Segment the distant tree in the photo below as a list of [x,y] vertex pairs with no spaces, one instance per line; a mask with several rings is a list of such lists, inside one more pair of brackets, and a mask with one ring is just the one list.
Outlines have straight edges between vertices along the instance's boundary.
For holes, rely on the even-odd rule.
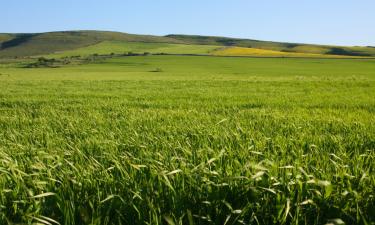
[[38,63],[44,63],[48,61],[47,59],[43,57],[39,57],[38,59]]
[[53,61],[43,57],[39,57],[36,64],[36,67],[42,67],[51,65]]
[[63,60],[63,64],[66,65],[71,63],[71,62],[68,58],[64,58]]

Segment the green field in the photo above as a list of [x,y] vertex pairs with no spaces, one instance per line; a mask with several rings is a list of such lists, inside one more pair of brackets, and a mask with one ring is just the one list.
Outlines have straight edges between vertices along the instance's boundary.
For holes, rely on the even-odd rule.
[[85,47],[72,50],[59,52],[52,54],[46,56],[50,58],[57,57],[67,57],[80,55],[83,56],[88,56],[94,54],[121,54],[130,52],[137,53],[142,53],[146,52],[151,53],[179,54],[195,54],[206,55],[219,48],[221,46],[201,45],[187,45],[181,44],[159,43],[130,42],[110,41],[105,41],[98,44],[92,45]]
[[[288,57],[301,57],[305,53],[308,58],[313,54],[326,55],[329,57],[339,56],[362,57],[375,57],[375,47],[317,45],[297,43],[288,43],[256,40],[208,36],[186,35],[172,35],[162,36],[140,35],[116,32],[100,31],[64,31],[62,32],[32,33],[26,34],[6,34],[0,33],[0,59],[5,58],[17,58],[34,57],[44,55],[51,55],[54,57],[76,55],[122,53],[124,51],[178,54],[207,54],[218,48],[237,47],[245,48],[237,55],[242,56],[244,52],[253,51],[266,50],[263,56],[270,56],[269,50],[274,51],[272,55],[277,52],[278,57],[284,55]],[[259,52],[251,56],[259,56]],[[226,55],[222,51],[219,55]]]
[[375,59],[308,59],[181,56],[135,56],[113,58],[82,65],[69,65],[58,68],[18,68],[17,63],[0,65],[0,224],[169,224],[328,224],[375,224]]

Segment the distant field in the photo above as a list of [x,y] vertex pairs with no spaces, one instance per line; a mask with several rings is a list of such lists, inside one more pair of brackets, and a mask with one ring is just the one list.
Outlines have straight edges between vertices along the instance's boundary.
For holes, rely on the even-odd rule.
[[[138,35],[116,32],[94,31],[66,31],[64,32],[54,32],[31,34],[0,34],[0,43],[2,38],[3,39],[8,40],[1,43],[0,48],[0,58],[36,56],[39,55],[50,54],[61,51],[67,51],[85,47],[97,44],[106,41],[133,42],[135,41],[149,43],[181,43],[180,41],[165,37],[145,35]],[[9,40],[9,35],[12,38]]]
[[264,54],[280,57],[300,57],[300,54],[307,54],[311,57],[330,56],[370,57],[375,57],[375,48],[369,47],[361,47],[318,45],[293,43],[287,43],[246,39],[207,36],[185,35],[170,35],[164,36],[142,35],[103,31],[63,31],[61,32],[33,33],[29,34],[0,34],[0,58],[16,58],[35,57],[53,54],[70,56],[72,54],[85,54],[98,53],[96,54],[123,53],[120,51],[137,51],[174,54],[207,54],[218,48],[223,48],[225,52],[217,53],[224,55],[233,55],[237,52],[245,56],[265,56],[259,51],[264,49]]
[[[110,59],[89,64],[52,68],[16,69],[17,61],[1,65],[0,74],[0,224],[21,224],[26,223],[61,224],[208,224],[242,224],[324,224],[329,223],[374,224],[375,154],[375,60],[357,59],[327,59],[247,58],[188,56],[136,56]],[[118,43],[107,42],[95,47],[96,52],[109,50]],[[143,46],[135,44],[123,46],[123,51],[143,51]],[[156,53],[164,48],[185,49],[178,45],[152,45]],[[93,54],[89,48],[79,49],[79,54]],[[196,51],[211,51],[211,46],[206,49],[195,48]]]
[[189,35],[168,35],[167,37],[187,43],[193,44],[216,45],[236,47],[252,48],[276,51],[301,53],[316,54],[338,55],[357,56],[375,56],[375,48],[367,47],[358,47],[340,46],[320,45],[316,45],[296,43],[285,43],[279,42],[265,41],[246,39],[231,38],[221,37],[203,36]]
[[87,56],[97,54],[107,55],[112,53],[117,54],[122,54],[131,52],[134,53],[142,54],[146,52],[155,54],[159,53],[172,54],[188,54],[203,55],[226,56],[241,56],[264,57],[300,57],[323,58],[352,58],[355,56],[327,55],[323,54],[307,53],[285,52],[253,48],[235,47],[228,47],[205,45],[193,45],[179,44],[157,43],[129,42],[106,41],[98,44],[92,45],[86,47],[73,50],[64,51],[53,54],[45,55],[49,58],[57,58],[75,56]]
[[68,51],[64,51],[59,53],[48,55],[48,57],[54,57],[75,56],[77,55],[86,56],[94,54],[111,54],[109,53],[121,54],[130,52],[137,53],[142,53],[146,52],[153,53],[183,54],[208,54],[221,46],[199,45],[187,45],[179,44],[157,43],[129,42],[108,41],[86,47]]
[[290,52],[286,52],[271,50],[253,48],[235,47],[229,47],[225,48],[222,48],[217,50],[212,53],[212,55],[221,56],[244,56],[265,57],[300,57],[321,58],[344,58],[353,57],[353,56],[331,55],[322,54],[316,53],[308,53]]

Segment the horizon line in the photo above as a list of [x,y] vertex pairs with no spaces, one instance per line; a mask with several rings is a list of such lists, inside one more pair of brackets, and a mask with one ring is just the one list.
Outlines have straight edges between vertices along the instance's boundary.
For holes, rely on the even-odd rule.
[[134,33],[130,33],[122,31],[107,30],[93,29],[74,29],[70,30],[54,30],[38,32],[0,32],[0,34],[16,35],[25,34],[40,34],[66,32],[109,32],[126,34],[133,35],[153,36],[160,37],[167,37],[172,35],[191,36],[207,37],[224,38],[242,40],[247,40],[265,42],[281,43],[294,44],[314,45],[323,46],[346,47],[364,47],[364,48],[368,47],[372,48],[375,47],[375,46],[369,45],[345,45],[333,44],[313,43],[303,42],[283,41],[267,40],[255,39],[247,37],[237,37],[222,35],[199,34],[172,33],[166,34],[152,34]]

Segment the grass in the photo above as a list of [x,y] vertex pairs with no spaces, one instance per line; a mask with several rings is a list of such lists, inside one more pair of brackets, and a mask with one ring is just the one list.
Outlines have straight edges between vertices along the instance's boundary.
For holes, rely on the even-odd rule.
[[[116,32],[94,31],[66,31],[64,32],[53,32],[30,34],[14,34],[10,42],[2,42],[0,48],[0,58],[25,57],[49,54],[62,51],[67,51],[94,45],[104,41],[110,41],[133,42],[133,41],[151,43],[180,43],[180,41],[165,37],[145,35],[138,35]],[[10,36],[0,34],[0,42],[1,42],[2,37]]]
[[68,51],[64,51],[46,56],[49,57],[57,57],[78,56],[76,55],[86,56],[94,54],[109,54],[113,53],[117,54],[121,54],[129,52],[138,53],[142,53],[146,52],[153,53],[179,54],[200,54],[204,55],[208,54],[221,46],[199,45],[170,44],[168,43],[155,43],[133,42],[107,41],[97,44],[86,47]]
[[[79,224],[335,224],[374,224],[375,153],[375,60],[335,59],[287,59],[167,56],[141,56],[109,59],[98,63],[58,68],[25,69],[5,66],[0,68],[0,206],[0,223]],[[160,67],[161,73],[150,72]]]
[[[231,38],[219,37],[184,35],[150,36],[152,35],[138,35],[116,32],[94,31],[66,31],[62,32],[53,32],[29,34],[0,34],[0,58],[25,58],[58,53],[58,55],[69,55],[73,53],[77,54],[82,51],[87,54],[87,52],[100,52],[107,53],[107,49],[113,52],[120,52],[129,49],[141,50],[147,52],[156,51],[175,54],[206,54],[217,48],[217,46],[226,47],[234,47],[260,49],[265,50],[267,54],[275,55],[277,53],[268,51],[285,52],[281,55],[289,55],[295,53],[330,55],[363,56],[371,57],[375,56],[375,48],[367,47],[352,47],[304,44],[288,43]],[[129,44],[129,42],[138,42],[134,44]],[[245,50],[249,52],[254,50]],[[243,53],[244,49],[239,53]]]
[[246,39],[231,38],[221,37],[203,36],[187,35],[168,35],[167,37],[171,38],[188,43],[192,44],[215,45],[238,47],[251,48],[268,50],[285,52],[306,53],[336,55],[340,52],[340,55],[357,56],[375,56],[375,49],[370,47],[347,47],[341,46],[319,45],[306,44],[296,43],[285,43],[279,42],[265,41]]
[[262,49],[253,48],[235,47],[229,47],[225,48],[222,48],[217,50],[212,53],[212,55],[221,56],[242,56],[263,57],[296,57],[317,58],[342,58],[349,57],[351,56],[329,55],[322,54],[316,53],[306,53],[308,51],[306,48],[304,53],[296,52],[285,52],[272,50]]
[[12,35],[8,34],[0,34],[0,47],[3,41],[4,42],[9,40],[13,38]]

